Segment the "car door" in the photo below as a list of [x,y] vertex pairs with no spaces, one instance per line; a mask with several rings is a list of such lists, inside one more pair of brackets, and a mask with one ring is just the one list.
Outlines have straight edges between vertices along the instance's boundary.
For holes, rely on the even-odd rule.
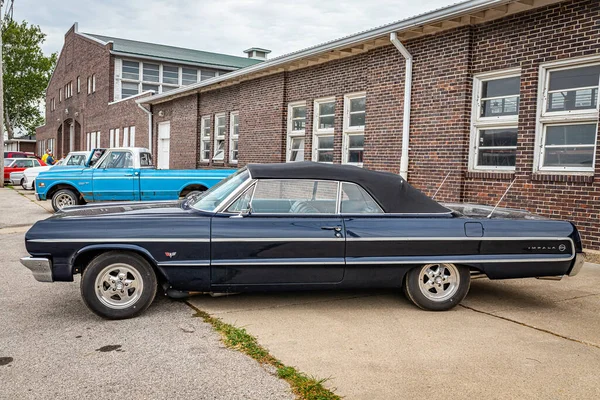
[[115,150],[109,152],[100,162],[100,164],[94,169],[92,174],[93,184],[93,197],[94,201],[120,201],[139,200],[137,186],[139,174],[134,168],[133,160],[134,155],[131,151],[125,150]]
[[[211,281],[213,286],[288,285],[339,283],[343,280],[345,265],[344,257],[345,245],[343,222],[337,211],[338,182],[332,181],[267,179],[258,181],[229,206],[225,212],[214,216],[212,220],[211,255]],[[239,214],[250,207],[249,213]]]

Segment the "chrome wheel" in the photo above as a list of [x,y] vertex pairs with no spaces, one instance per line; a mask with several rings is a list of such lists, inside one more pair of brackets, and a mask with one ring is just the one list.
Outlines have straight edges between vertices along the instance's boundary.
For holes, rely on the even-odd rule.
[[140,273],[137,269],[130,265],[118,263],[112,264],[104,268],[97,276],[95,282],[96,294],[101,303],[110,308],[115,309],[123,309],[129,307],[138,301],[143,291],[143,281]]
[[66,193],[62,193],[57,196],[56,201],[57,206],[61,209],[67,206],[71,206],[76,204],[75,199],[74,201],[73,197]]
[[444,301],[453,296],[457,291],[459,287],[459,272],[455,265],[451,264],[429,264],[422,267],[419,273],[419,288],[422,294],[428,299],[432,301]]

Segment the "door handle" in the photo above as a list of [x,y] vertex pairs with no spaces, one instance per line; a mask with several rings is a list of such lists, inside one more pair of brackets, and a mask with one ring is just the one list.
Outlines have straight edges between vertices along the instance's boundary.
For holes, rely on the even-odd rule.
[[320,228],[323,230],[332,230],[339,233],[343,229],[339,226],[324,226]]

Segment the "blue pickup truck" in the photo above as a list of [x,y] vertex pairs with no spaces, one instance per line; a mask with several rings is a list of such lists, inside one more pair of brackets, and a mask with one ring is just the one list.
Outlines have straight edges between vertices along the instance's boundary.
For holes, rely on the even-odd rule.
[[56,167],[39,174],[36,180],[36,199],[41,200],[51,200],[55,212],[67,206],[84,204],[90,202],[121,201],[172,200],[187,196],[191,193],[204,191],[236,171],[228,169],[208,170],[157,170],[153,165],[151,153],[146,148],[112,148],[110,149],[96,149],[92,151],[88,160],[84,166],[75,168]]

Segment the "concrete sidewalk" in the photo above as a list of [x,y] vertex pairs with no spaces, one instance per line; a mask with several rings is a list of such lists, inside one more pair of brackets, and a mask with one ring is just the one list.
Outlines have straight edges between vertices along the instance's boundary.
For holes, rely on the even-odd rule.
[[475,280],[464,304],[449,312],[426,312],[413,307],[399,292],[385,291],[249,294],[215,298],[199,296],[190,299],[194,305],[230,323],[244,327],[283,362],[320,377],[332,377],[327,385],[349,399],[407,399],[416,398],[439,399],[573,399],[597,399],[600,395],[597,373],[600,367],[600,265],[587,264],[579,275],[559,282],[530,279],[506,281]]
[[[35,201],[34,191],[19,191],[10,187],[0,188],[0,230],[10,228],[13,230],[27,230],[29,226],[41,219],[44,219],[50,216],[48,209],[39,204],[40,202]],[[21,194],[21,192],[28,192],[34,195],[32,196],[28,194]]]

